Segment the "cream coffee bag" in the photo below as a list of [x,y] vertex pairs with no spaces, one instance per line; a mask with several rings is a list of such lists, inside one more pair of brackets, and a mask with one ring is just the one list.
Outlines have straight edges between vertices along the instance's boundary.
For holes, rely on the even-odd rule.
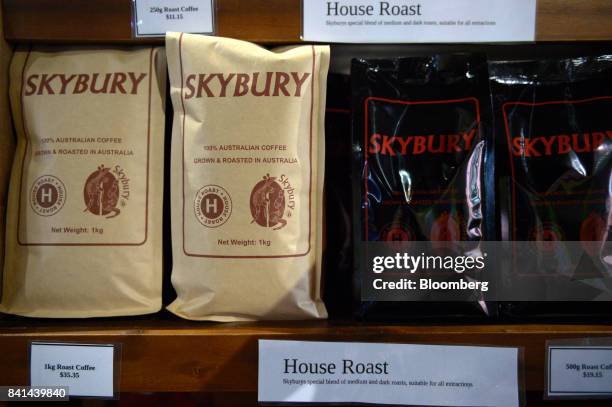
[[11,179],[8,208],[4,289],[1,310],[8,313],[39,317],[87,317],[144,314],[157,311],[161,306],[162,262],[162,218],[165,76],[165,56],[162,49],[149,47],[129,49],[78,49],[36,48],[15,53],[11,67],[11,102],[18,143]]
[[324,114],[329,48],[324,46],[305,46],[287,47],[270,51],[251,43],[230,39],[168,32],[166,39],[172,98],[175,113],[172,144],[171,191],[173,262],[172,281],[179,297],[168,308],[183,318],[220,321],[325,318],[326,312],[320,294],[322,200],[324,152]]

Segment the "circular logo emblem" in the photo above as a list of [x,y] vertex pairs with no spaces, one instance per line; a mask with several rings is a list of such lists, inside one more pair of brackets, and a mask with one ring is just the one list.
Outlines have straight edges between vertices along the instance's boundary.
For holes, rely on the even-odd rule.
[[117,208],[120,196],[120,186],[119,181],[115,174],[110,169],[101,165],[97,170],[90,174],[85,183],[84,192],[84,200],[86,207],[85,211],[88,211],[94,215],[103,216],[107,218],[112,218],[120,214],[120,209]]
[[230,217],[232,210],[232,202],[229,193],[222,187],[215,185],[208,185],[201,188],[196,195],[194,206],[195,214],[200,223],[207,227],[214,228],[223,225]]
[[66,190],[64,184],[56,176],[46,175],[36,179],[31,188],[30,200],[31,206],[35,213],[41,216],[52,216],[61,210],[66,200]]
[[251,223],[256,223],[260,226],[277,230],[282,228],[287,225],[287,221],[283,218],[285,213],[286,205],[285,193],[282,187],[277,181],[276,177],[272,177],[268,174],[260,181],[256,184],[252,190],[250,198],[250,208],[253,219]]

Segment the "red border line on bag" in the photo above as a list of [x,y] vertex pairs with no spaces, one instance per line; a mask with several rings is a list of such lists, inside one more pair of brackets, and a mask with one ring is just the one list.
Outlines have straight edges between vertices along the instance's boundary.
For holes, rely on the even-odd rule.
[[502,111],[504,119],[509,158],[512,176],[512,240],[516,240],[516,179],[514,160],[512,153],[512,144],[508,116],[506,109],[509,106],[532,106],[530,107],[549,105],[587,103],[602,100],[612,100],[612,96],[601,96],[592,98],[573,100],[564,100],[541,102],[507,102],[502,105]]
[[[365,115],[365,123],[364,158],[365,156],[363,173],[364,177],[364,203],[369,203],[368,198],[368,180],[369,168],[368,155],[369,125],[369,116],[368,103],[371,101],[377,101],[409,105],[449,104],[469,102],[470,101],[475,103],[476,111],[476,118],[477,128],[480,133],[480,110],[478,98],[471,97],[447,100],[423,101],[408,101],[376,97],[371,96],[366,98],[364,102]],[[364,241],[368,241],[368,214],[369,204],[364,204],[364,217],[365,221],[364,226],[365,233],[364,237]]]
[[144,241],[137,243],[25,243],[21,241],[20,231],[21,227],[22,198],[23,192],[23,182],[25,166],[25,161],[29,145],[29,134],[27,130],[26,120],[23,107],[25,73],[29,57],[31,53],[31,47],[28,51],[23,67],[21,80],[20,99],[21,116],[25,142],[24,153],[22,159],[19,194],[19,202],[17,224],[17,241],[20,246],[91,246],[95,247],[114,246],[143,246],[148,240],[149,185],[150,181],[149,177],[150,169],[150,134],[151,112],[152,86],[152,72],[154,47],[152,46],[150,51],[149,72],[149,90],[147,120],[147,151],[146,192],[145,215],[145,232]]
[[183,112],[182,129],[182,149],[183,207],[182,232],[183,239],[182,244],[183,254],[189,257],[217,258],[238,259],[255,259],[282,258],[303,257],[309,254],[311,250],[312,222],[312,156],[313,142],[312,138],[313,132],[314,96],[316,54],[314,46],[311,46],[312,52],[311,92],[310,115],[310,131],[309,172],[309,176],[308,223],[308,248],[304,253],[287,255],[258,256],[254,255],[250,256],[209,255],[189,253],[186,249],[185,242],[185,207],[186,203],[185,194],[185,122],[186,114],[184,102],[184,76],[182,58],[182,45],[183,33],[181,33],[179,39],[179,54],[181,81],[180,94]]

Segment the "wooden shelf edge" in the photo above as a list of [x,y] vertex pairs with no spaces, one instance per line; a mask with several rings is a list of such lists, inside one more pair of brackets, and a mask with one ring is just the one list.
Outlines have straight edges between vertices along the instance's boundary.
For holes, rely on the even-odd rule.
[[547,340],[587,337],[612,337],[612,326],[600,325],[428,325],[424,326],[408,325],[362,324],[351,322],[308,321],[294,322],[223,324],[196,323],[176,320],[102,321],[39,321],[19,320],[0,323],[0,367],[0,383],[11,385],[25,385],[28,381],[28,343],[32,340],[45,340],[93,343],[122,343],[121,391],[130,392],[257,391],[257,339],[269,339],[312,340],[474,345],[515,346],[524,348],[526,389],[532,391],[542,391],[544,384],[545,346]]
[[612,335],[612,325],[602,324],[545,324],[541,323],[493,324],[454,324],[434,323],[412,324],[390,323],[365,323],[353,321],[314,320],[304,321],[275,321],[224,323],[202,322],[174,319],[166,319],[164,314],[164,319],[140,318],[135,320],[110,318],[106,319],[32,319],[16,317],[10,317],[4,320],[0,319],[0,337],[41,335],[46,336],[80,335],[139,336],[232,336],[287,335],[293,336],[308,335],[345,336],[355,334],[362,336],[375,334],[388,335],[455,335],[466,334],[489,335],[567,335],[575,333],[581,334],[586,332],[598,335]]
[[[132,13],[131,0],[3,0],[5,22],[5,37],[11,42],[120,43],[151,43],[152,39],[134,39],[132,35]],[[300,0],[217,0],[217,35],[231,37],[261,43],[299,43],[301,30]],[[537,8],[536,40],[541,42],[556,41],[612,41],[612,3],[608,0],[539,0]],[[162,43],[162,39],[152,41]]]

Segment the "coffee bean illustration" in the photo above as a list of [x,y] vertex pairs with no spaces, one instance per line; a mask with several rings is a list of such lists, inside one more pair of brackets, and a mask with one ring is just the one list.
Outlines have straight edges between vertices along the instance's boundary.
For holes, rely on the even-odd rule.
[[251,223],[256,223],[260,226],[277,230],[286,226],[287,222],[283,217],[284,216],[286,203],[284,190],[276,180],[276,177],[272,177],[268,174],[262,178],[264,179],[256,184],[251,192],[250,201],[250,208],[253,219]]
[[102,165],[87,178],[84,189],[84,199],[86,207],[85,211],[88,211],[94,215],[103,216],[107,218],[112,218],[120,214],[120,210],[116,207],[119,201],[119,183],[116,177],[110,171],[110,169]]

